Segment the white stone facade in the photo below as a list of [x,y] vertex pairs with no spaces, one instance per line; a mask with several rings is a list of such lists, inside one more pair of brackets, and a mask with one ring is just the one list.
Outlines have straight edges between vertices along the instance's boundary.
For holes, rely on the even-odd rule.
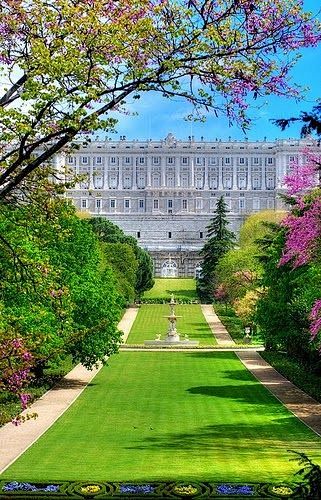
[[223,194],[229,209],[230,229],[237,233],[245,217],[249,214],[264,209],[275,209],[280,207],[279,193],[283,191],[283,179],[294,160],[304,164],[305,158],[303,151],[306,146],[318,147],[314,140],[283,140],[255,142],[194,140],[192,136],[186,141],[178,140],[171,133],[162,141],[127,141],[123,135],[119,141],[97,141],[81,146],[70,155],[61,154],[58,160],[76,174],[83,174],[84,180],[66,195],[72,199],[79,210],[88,211],[94,216],[105,217],[118,225],[127,233],[135,237],[144,248],[148,249],[153,257],[156,275],[195,276],[199,271],[199,252],[206,236],[206,227],[215,210],[217,199]]

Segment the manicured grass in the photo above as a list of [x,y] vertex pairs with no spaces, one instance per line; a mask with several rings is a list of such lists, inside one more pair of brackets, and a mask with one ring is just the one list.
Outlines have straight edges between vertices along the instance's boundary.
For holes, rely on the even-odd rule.
[[243,366],[234,353],[123,352],[110,360],[110,367],[103,368],[90,385],[68,411],[28,450],[3,474],[2,478],[21,481],[87,480],[96,481],[206,480],[231,482],[269,481],[279,482],[292,478],[292,473],[297,470],[297,465],[289,460],[288,449],[304,451],[317,463],[321,458],[321,440],[281,405]]
[[[170,312],[170,308],[168,304],[143,304],[140,308],[139,312],[134,323],[127,341],[130,344],[143,344],[145,340],[154,340],[157,334],[161,334],[163,340],[168,330],[169,321],[163,316],[168,316]],[[183,340],[186,333],[190,340],[198,340],[200,344],[207,345],[215,344],[216,341],[202,313],[200,305],[196,304],[179,304],[175,306],[175,313],[182,318],[177,318],[177,330]]]
[[143,297],[145,299],[160,299],[169,300],[173,292],[176,299],[185,300],[197,300],[196,287],[196,283],[194,279],[190,278],[156,278],[155,283],[153,288],[145,293]]

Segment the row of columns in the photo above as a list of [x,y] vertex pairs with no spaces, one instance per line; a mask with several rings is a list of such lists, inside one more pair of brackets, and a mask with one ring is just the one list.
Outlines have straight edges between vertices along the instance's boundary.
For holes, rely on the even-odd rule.
[[[255,176],[253,174],[250,169],[245,174],[237,173],[236,169],[229,173],[225,173],[222,167],[219,167],[218,172],[218,190],[230,189],[235,190],[239,189],[239,183],[240,177],[244,176],[245,186],[241,186],[250,191],[253,187],[252,183]],[[117,179],[116,189],[120,190],[124,189],[123,177],[124,173],[121,169],[119,171],[111,172],[104,170],[101,174],[103,180],[101,189],[108,189],[109,187],[108,174],[115,175]],[[196,180],[197,174],[193,168],[187,173],[188,177],[188,188],[192,189],[198,186]],[[137,176],[140,173],[134,168],[132,172],[128,172],[131,178],[131,187],[126,186],[128,189],[137,190]],[[166,172],[166,167],[161,167],[160,184],[159,188],[169,188],[166,178],[169,172]],[[266,190],[266,173],[264,168],[259,172],[257,172],[257,176],[260,180],[259,186],[261,190]],[[181,174],[176,168],[173,172],[174,184],[170,187],[180,188],[182,187]],[[201,175],[202,177],[201,188],[207,191],[210,187],[209,182],[209,174],[207,169]],[[151,168],[147,168],[147,181],[145,187],[150,188],[154,187],[152,181],[152,175]],[[89,188],[94,189],[94,177],[92,169],[89,173]],[[286,171],[286,165],[284,171],[282,169],[282,175],[278,176],[277,187],[281,187],[281,183]],[[227,186],[225,181],[230,180],[230,186]]]

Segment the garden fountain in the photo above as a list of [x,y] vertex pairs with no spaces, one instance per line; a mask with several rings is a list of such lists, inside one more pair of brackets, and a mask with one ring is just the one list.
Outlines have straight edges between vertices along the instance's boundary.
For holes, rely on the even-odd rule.
[[176,316],[174,308],[176,304],[173,293],[170,301],[170,315],[165,317],[169,320],[169,325],[166,337],[162,341],[160,333],[157,335],[155,340],[148,340],[144,341],[144,345],[168,347],[174,345],[189,346],[196,346],[200,343],[197,341],[189,341],[187,334],[182,341],[176,327],[176,320],[182,316]]

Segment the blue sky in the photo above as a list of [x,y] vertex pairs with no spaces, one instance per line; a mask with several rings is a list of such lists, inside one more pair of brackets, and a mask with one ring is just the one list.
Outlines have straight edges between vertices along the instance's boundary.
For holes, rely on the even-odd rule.
[[[205,140],[227,139],[230,135],[232,139],[241,140],[245,138],[244,132],[236,127],[229,127],[228,121],[223,117],[217,118],[209,114],[206,123],[190,123],[183,118],[191,112],[191,107],[182,101],[170,101],[155,93],[147,93],[138,100],[128,101],[129,109],[133,112],[138,112],[138,116],[118,115],[119,121],[117,128],[117,134],[110,136],[115,139],[124,134],[128,140],[136,139],[143,140],[164,138],[170,131],[179,139],[184,139],[193,134],[198,141],[202,135]],[[309,88],[301,102],[290,99],[273,96],[269,96],[263,99],[257,109],[252,108],[250,112],[253,122],[251,128],[246,134],[249,140],[262,140],[265,136],[269,141],[278,138],[295,137],[299,136],[299,126],[294,126],[283,132],[271,123],[270,119],[293,116],[297,116],[301,110],[310,110],[316,100],[321,97],[321,46],[310,49],[303,49],[301,58],[291,73],[292,80],[302,86]],[[306,9],[317,13],[321,8],[321,0],[305,0],[304,4]]]

